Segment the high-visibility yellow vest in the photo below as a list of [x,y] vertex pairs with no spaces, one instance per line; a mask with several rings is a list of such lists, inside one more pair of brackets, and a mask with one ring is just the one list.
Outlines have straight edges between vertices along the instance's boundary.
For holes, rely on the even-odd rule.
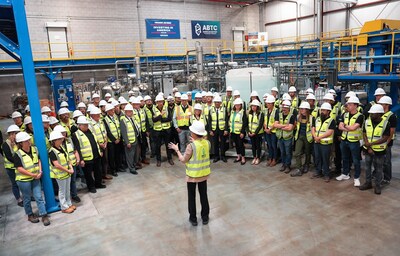
[[222,106],[226,108],[229,114],[230,113],[231,113],[233,102],[233,96],[231,96],[228,100],[227,96],[225,96],[222,103]]
[[[394,113],[391,111],[389,111],[385,113],[384,114],[382,117],[382,119],[387,120],[388,123],[390,118]],[[394,133],[392,137],[392,140],[395,140],[396,138],[396,133]]]
[[[331,117],[327,118],[324,122],[322,122],[321,117],[317,117],[317,118],[315,121],[315,132],[317,136],[318,137],[328,131],[333,119]],[[329,145],[333,143],[333,139],[334,133],[332,133],[329,137],[323,138],[320,143],[323,145]]]
[[[4,156],[4,166],[6,169],[10,169],[15,170],[15,168],[14,163],[9,161],[5,155]],[[18,147],[15,143],[12,147],[11,145],[11,141],[8,139],[7,138],[6,142],[11,151],[12,155],[13,155],[18,151]]]
[[70,137],[71,135],[71,128],[74,123],[75,123],[73,119],[70,119],[68,124],[64,123],[60,121],[60,125],[61,125],[65,128],[67,132],[67,136]]
[[336,105],[335,104],[332,108],[332,111],[330,113],[330,117],[335,120],[336,120],[337,117],[339,113],[339,109],[341,109]]
[[214,106],[214,104],[209,105],[205,103],[206,104],[202,104],[203,110],[203,112],[206,117],[207,118],[208,118],[211,108],[215,107]]
[[[83,159],[80,160],[87,161],[93,160],[94,157],[91,145],[89,140],[85,134],[80,130],[77,130],[76,135],[77,138],[79,142],[81,154]],[[95,139],[96,141],[96,138],[97,137],[93,136]],[[98,149],[99,151],[99,147],[97,147]],[[99,153],[100,155],[100,150]]]
[[[52,152],[56,155],[58,163],[65,168],[69,169],[69,160],[68,155],[67,153],[63,153],[54,147],[50,147],[52,148],[49,151],[49,153]],[[61,180],[65,179],[71,176],[68,172],[61,170],[57,168],[51,163],[50,164],[50,177],[53,178]],[[50,158],[49,161],[51,161]]]
[[175,111],[176,119],[178,127],[186,126],[190,126],[190,117],[189,113],[192,114],[193,114],[192,108],[191,106],[187,106],[186,111],[184,111],[182,105],[180,105],[175,107]]
[[[380,123],[374,127],[370,118],[368,118],[365,122],[365,127],[366,135],[368,139],[369,142],[372,143],[381,139],[386,128],[388,121],[387,119],[382,119]],[[387,146],[387,141],[383,142],[383,143],[371,146],[372,150],[376,152],[380,152],[385,150]],[[364,148],[366,148],[365,145]]]
[[20,127],[19,125],[20,132],[21,131],[22,132],[26,130],[25,124],[23,122]]
[[[105,122],[106,122],[109,129],[111,133],[117,140],[120,139],[120,126],[118,117],[115,114],[113,120],[107,115],[105,118]],[[111,142],[110,138],[108,138],[108,142]]]
[[292,99],[291,105],[293,109],[294,108],[297,109],[298,107],[298,97],[294,97],[296,98]]
[[[309,119],[306,123],[306,137],[308,142],[311,143],[312,143],[313,139],[311,131],[311,125],[312,117],[310,114]],[[301,120],[298,120],[296,126],[297,127],[295,136],[295,140],[297,140],[299,135]]]
[[235,111],[231,111],[230,117],[229,118],[229,122],[230,132],[236,134],[240,134],[243,126],[243,119],[244,111],[242,108],[238,113],[237,111],[235,116]]
[[186,175],[193,178],[196,178],[208,176],[211,172],[210,167],[210,154],[209,156],[210,149],[210,145],[208,140],[204,139],[197,139],[199,140],[195,140],[191,143],[190,144],[193,150],[193,154],[189,160],[185,165],[186,165]]
[[314,116],[312,117],[317,118],[318,117],[319,107],[318,108],[316,104],[313,110],[312,109],[311,116]]
[[[275,117],[277,108],[275,107],[274,107],[269,116],[269,119],[268,116],[268,111],[270,111],[266,108],[265,112],[264,121],[264,125],[270,129],[272,129],[271,128],[275,121]],[[276,133],[276,127],[269,131],[271,131],[271,133]]]
[[105,143],[107,140],[107,132],[106,130],[103,122],[96,122],[95,120],[91,119],[91,124],[89,127],[91,131],[96,138],[98,143],[101,144]]
[[[260,124],[260,118],[262,114],[262,112],[258,113],[260,114],[253,113],[248,115],[248,122],[249,130],[251,133],[255,133],[256,130]],[[261,134],[265,131],[261,128],[258,133],[259,134]]]
[[[277,138],[279,139],[283,138],[284,140],[288,140],[293,138],[293,130],[291,131],[284,131],[281,129],[277,129],[276,134]],[[282,124],[289,124],[290,120],[292,116],[292,113],[289,113],[285,119],[283,119],[283,115],[281,111],[279,114],[279,123]]]
[[203,122],[206,127],[207,122],[206,117],[202,114],[198,117],[197,118],[194,114],[192,115],[191,116],[191,122],[194,123],[192,122],[196,120],[197,121]]
[[69,138],[65,141],[65,145],[64,150],[68,153],[68,157],[72,166],[76,166],[77,162],[77,159],[76,159],[74,146],[71,139]]
[[[353,131],[347,132],[348,131],[343,131],[341,136],[342,140],[345,140],[347,138],[348,141],[351,142],[357,142],[362,139],[362,127],[360,126],[359,128]],[[344,122],[345,125],[351,125],[355,124],[357,119],[361,114],[362,113],[358,112],[350,118],[350,114],[349,113],[345,113],[343,122]]]
[[[221,107],[218,110],[218,119],[219,129],[223,131],[224,131],[226,122],[225,119],[225,108]],[[211,121],[211,128],[214,132],[217,128],[217,111],[215,107],[213,107],[210,109]]]
[[152,128],[153,128],[152,113],[150,109],[146,106],[144,107],[143,108],[144,112],[145,112],[149,123],[149,127]]
[[142,109],[138,109],[133,112],[133,118],[136,123],[140,128],[141,132],[145,132],[147,131],[146,122],[146,114],[144,110]]
[[121,123],[122,121],[125,125],[127,133],[127,136],[129,141],[125,143],[127,143],[131,144],[135,143],[137,135],[135,129],[135,125],[133,119],[129,120],[128,117],[124,116],[122,117],[121,118]]
[[51,144],[49,140],[49,138],[50,134],[52,130],[49,126],[47,133],[45,130],[45,137],[46,149],[49,150],[50,150],[51,146]]
[[277,99],[274,104],[274,107],[278,109],[280,108],[282,101],[281,99]]
[[[171,127],[171,123],[170,121],[166,122],[162,122],[160,119],[159,121],[155,122],[154,121],[153,128],[156,131],[160,131],[169,129]],[[164,104],[162,111],[164,111],[164,116],[163,114],[162,118],[167,118],[168,116],[168,109],[167,104]],[[154,117],[161,115],[161,111],[155,106],[153,107]]]
[[[39,174],[39,159],[36,147],[31,146],[32,159],[27,153],[26,153],[21,149],[19,149],[16,153],[21,160],[24,169],[29,172],[33,174]],[[15,170],[16,176],[16,181],[32,181],[34,178],[30,176],[22,174],[17,169]]]

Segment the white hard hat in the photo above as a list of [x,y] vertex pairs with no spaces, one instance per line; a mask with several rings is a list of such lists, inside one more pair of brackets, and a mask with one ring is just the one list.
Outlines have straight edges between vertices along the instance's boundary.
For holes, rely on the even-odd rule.
[[258,92],[256,91],[252,91],[250,95],[250,97],[259,97]]
[[17,125],[13,124],[14,125],[10,125],[7,130],[7,133],[14,132],[20,132],[20,129]]
[[22,114],[20,112],[16,111],[14,112],[13,112],[11,117],[14,119],[15,118],[22,117]]
[[385,104],[392,105],[392,99],[388,96],[384,96],[377,102],[380,104]]
[[310,104],[308,102],[304,101],[302,101],[299,107],[299,109],[310,109]]
[[328,93],[330,93],[334,96],[336,96],[337,95],[335,90],[333,89],[329,89]]
[[53,141],[59,139],[63,139],[64,137],[61,133],[61,132],[56,131],[52,131],[50,134],[50,136],[49,141]]
[[19,132],[18,134],[17,132],[16,138],[16,142],[18,143],[30,140],[31,138],[31,137],[28,133],[24,132]]
[[287,100],[284,100],[282,103],[282,107],[290,107],[291,106],[291,102]]
[[66,101],[62,101],[60,105],[61,108],[68,107],[69,107],[69,105]]
[[105,111],[107,112],[111,110],[114,110],[114,106],[111,104],[107,104],[105,107]]
[[57,131],[61,133],[66,132],[68,131],[61,125],[58,125],[54,127],[53,130],[53,131]]
[[167,98],[167,101],[174,101],[174,97],[173,97],[169,95]]
[[265,102],[268,103],[275,103],[276,100],[274,96],[273,95],[269,95],[266,99]]
[[92,96],[92,99],[96,98],[100,98],[100,95],[96,93],[95,92]]
[[112,97],[112,95],[110,93],[106,93],[104,96],[105,98],[108,97]]
[[307,95],[306,100],[316,100],[316,99],[315,95],[310,93],[310,94]]
[[359,98],[355,96],[351,96],[348,100],[347,103],[351,103],[360,104]]
[[132,90],[128,91],[129,96],[130,95],[135,93],[133,92],[135,91]]
[[206,91],[202,91],[201,95],[203,96],[201,97],[206,97],[207,96],[207,92]]
[[296,88],[294,86],[290,86],[288,92],[297,92]]
[[282,100],[285,101],[291,101],[292,100],[290,95],[288,93],[284,93],[282,96]]
[[63,107],[59,109],[58,114],[58,115],[69,114],[69,110],[67,108]]
[[206,94],[207,97],[214,97],[214,94],[210,91],[209,90]]
[[233,95],[234,96],[240,96],[240,94],[239,90],[234,90]]
[[263,99],[266,99],[270,94],[269,93],[265,93],[263,96]]
[[229,91],[233,91],[233,88],[230,86],[229,85],[226,89],[227,93]]
[[83,114],[80,110],[75,110],[73,113],[73,118],[76,118],[84,115]]
[[187,94],[183,94],[181,97],[181,100],[188,100],[189,99]]
[[140,104],[141,103],[138,97],[135,97],[131,103],[134,104]]
[[53,125],[59,123],[59,120],[56,118],[52,116],[49,117],[50,123],[50,125]]
[[278,88],[276,87],[272,87],[271,89],[271,93],[273,91],[278,92]]
[[26,105],[25,110],[25,112],[30,112],[30,106],[28,105]]
[[346,93],[345,98],[354,97],[356,97],[357,96],[355,92],[351,91],[350,91]]
[[24,125],[27,125],[32,123],[32,120],[31,116],[26,116],[24,119]]
[[51,122],[50,121],[49,117],[46,115],[42,115],[42,122],[47,123]]
[[41,113],[43,114],[44,113],[51,112],[51,109],[47,106],[45,106],[41,108]]
[[253,100],[250,104],[250,106],[256,106],[260,107],[261,105],[259,101],[257,100]]
[[118,102],[119,101],[113,100],[111,104],[114,108],[120,105],[120,103]]
[[221,95],[217,92],[214,92],[213,95],[213,97],[216,97]]
[[96,106],[92,104],[88,104],[87,108],[87,112],[90,113],[92,111],[93,107],[94,107]]
[[215,102],[222,102],[222,100],[220,96],[216,96],[213,100]]
[[124,110],[127,111],[133,111],[133,106],[130,104],[128,104],[125,108]]
[[118,102],[122,105],[123,104],[128,104],[129,102],[124,98],[123,98]]
[[143,100],[143,97],[139,95],[137,98],[140,102],[141,101]]
[[100,107],[105,106],[106,106],[107,102],[105,100],[101,100],[99,103],[99,105]]
[[312,88],[308,88],[306,91],[306,94],[314,94],[314,90]]
[[128,102],[131,103],[134,101],[135,97],[134,96],[130,96],[132,97],[129,97]]
[[77,120],[77,124],[89,124],[90,123],[88,119],[84,116],[80,116]]
[[147,94],[144,98],[144,101],[151,100],[151,97],[148,95]]
[[195,120],[189,128],[190,131],[198,135],[203,136],[207,135],[207,131],[205,130],[205,126],[203,122]]
[[171,90],[174,92],[178,92],[178,89],[179,88],[175,87]]
[[181,98],[182,96],[180,92],[176,92],[174,95],[175,98]]
[[327,110],[331,111],[332,109],[331,104],[330,104],[326,102],[322,104],[320,109],[323,110]]
[[195,98],[202,98],[202,97],[201,93],[197,92],[195,95]]
[[77,105],[77,108],[86,108],[86,107],[85,103],[81,102]]
[[95,107],[93,107],[90,113],[92,115],[101,114],[101,110],[99,108]]
[[118,99],[119,102],[123,100],[124,99],[126,99],[122,96],[121,95]]
[[202,105],[197,103],[196,105],[195,103],[194,110],[201,110],[202,112],[203,108]]
[[383,106],[379,104],[374,104],[376,105],[371,106],[370,110],[367,112],[371,114],[374,113],[382,113],[383,115],[384,111]]
[[382,95],[386,95],[386,91],[385,93],[384,89],[380,88],[377,88],[375,91],[374,96]]
[[187,91],[186,94],[189,95],[187,96],[192,95],[192,91]]
[[156,102],[159,101],[164,101],[164,97],[161,95],[157,95],[155,100]]
[[243,105],[243,100],[240,98],[238,98],[233,101],[233,105]]
[[329,93],[325,94],[325,96],[323,98],[323,100],[330,100],[334,101],[334,96],[330,93]]

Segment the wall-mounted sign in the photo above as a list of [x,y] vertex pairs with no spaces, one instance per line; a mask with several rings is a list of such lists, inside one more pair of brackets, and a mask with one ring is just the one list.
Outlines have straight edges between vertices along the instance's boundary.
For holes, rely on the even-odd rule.
[[221,31],[220,22],[218,21],[200,21],[192,20],[191,22],[192,34],[192,38],[195,39],[220,39],[221,37]]
[[258,32],[249,32],[247,37],[248,45],[251,46],[257,46],[259,44],[258,39]]
[[263,46],[267,46],[268,44],[268,32],[259,32],[258,35],[258,39],[259,45]]
[[149,39],[180,39],[180,25],[179,20],[154,19],[147,19],[145,20],[146,24],[146,38]]

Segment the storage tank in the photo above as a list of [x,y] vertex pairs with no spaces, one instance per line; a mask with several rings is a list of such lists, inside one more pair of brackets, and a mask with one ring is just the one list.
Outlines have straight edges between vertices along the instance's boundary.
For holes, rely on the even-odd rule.
[[277,86],[277,77],[273,76],[273,68],[266,68],[250,67],[252,68],[232,69],[226,72],[226,87],[231,86],[235,90],[239,90],[241,94],[242,99],[247,102],[250,98],[251,91],[257,91],[261,99],[264,93],[270,93],[272,87]]

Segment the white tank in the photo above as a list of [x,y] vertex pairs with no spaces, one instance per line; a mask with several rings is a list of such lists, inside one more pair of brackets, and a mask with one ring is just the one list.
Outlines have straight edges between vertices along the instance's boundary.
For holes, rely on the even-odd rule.
[[[235,90],[239,90],[243,101],[248,102],[250,98],[251,91],[257,91],[261,101],[262,97],[265,93],[270,93],[272,87],[277,86],[277,78],[273,76],[273,72],[272,68],[266,68],[250,67],[252,68],[234,69],[229,70],[226,74],[226,87],[231,86]],[[252,89],[250,87],[250,73],[251,71]]]

